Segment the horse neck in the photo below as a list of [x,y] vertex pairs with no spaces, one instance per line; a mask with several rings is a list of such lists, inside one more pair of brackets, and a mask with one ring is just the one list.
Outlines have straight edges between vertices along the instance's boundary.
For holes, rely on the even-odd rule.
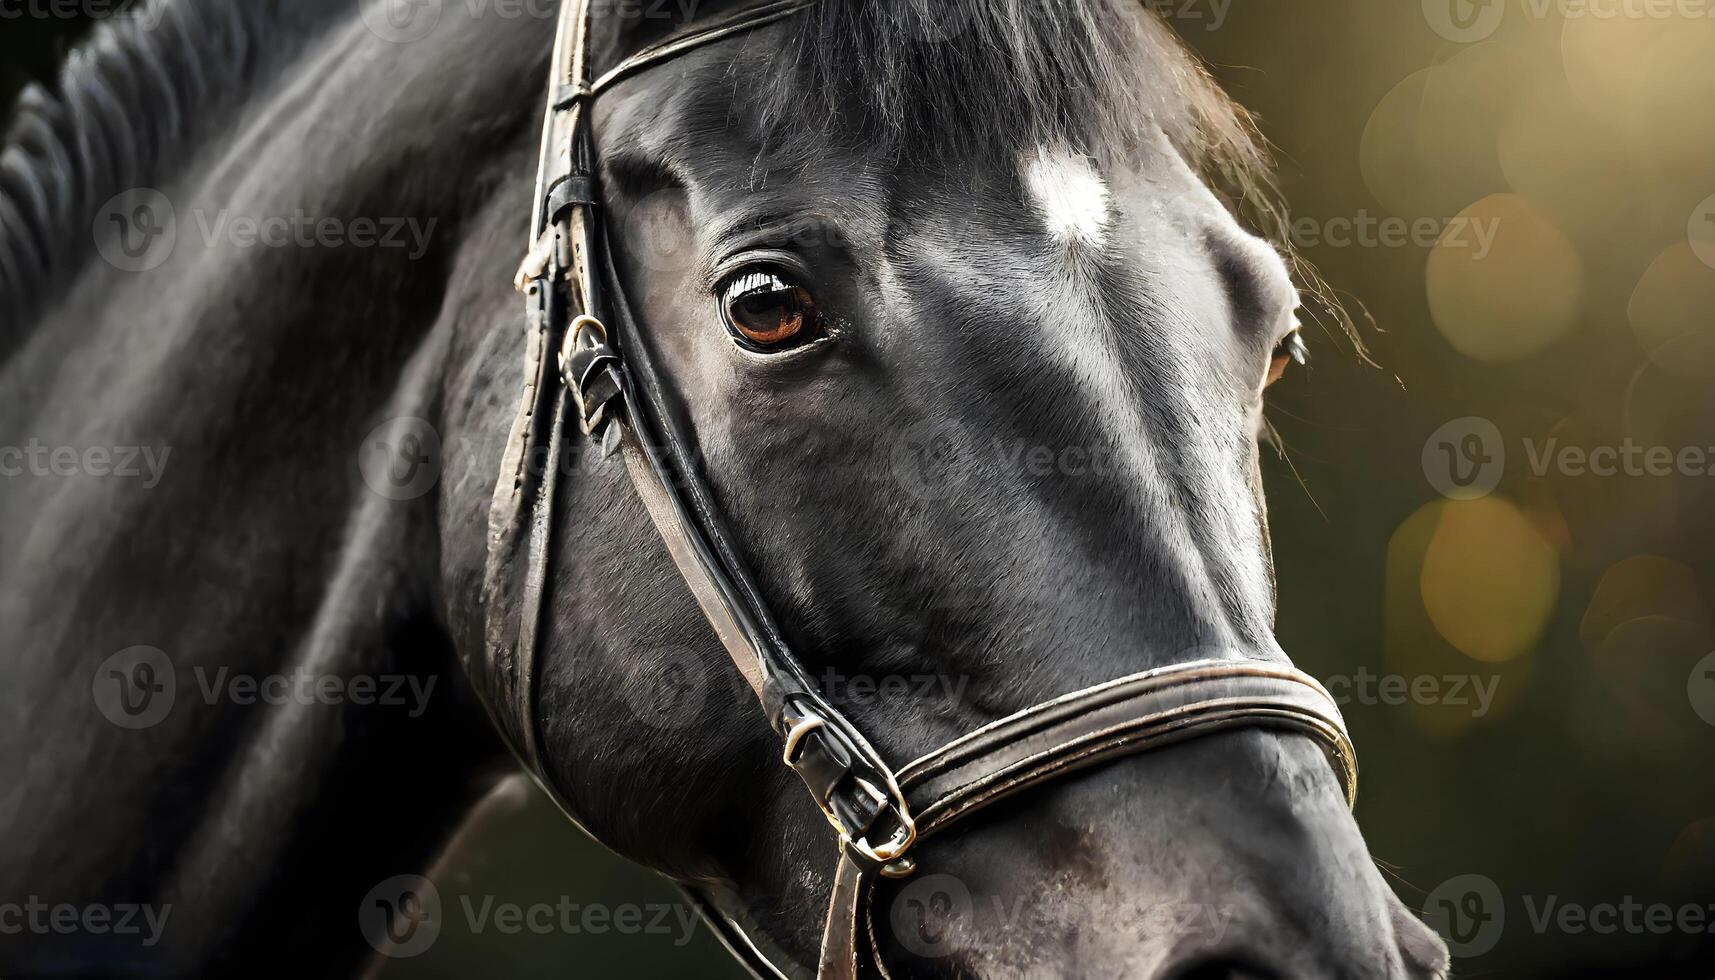
[[[325,974],[371,955],[351,920],[369,890],[399,870],[423,868],[484,786],[501,749],[462,683],[440,603],[438,493],[388,494],[363,477],[363,454],[384,418],[435,418],[446,349],[442,304],[466,208],[485,191],[484,164],[500,143],[528,148],[521,109],[501,106],[505,40],[463,41],[465,67],[432,42],[391,47],[358,26],[331,32],[269,95],[256,97],[231,142],[201,147],[197,165],[161,185],[177,211],[180,241],[170,260],[143,274],[90,264],[72,297],[35,327],[28,344],[0,368],[6,403],[0,445],[149,446],[171,451],[158,482],[48,476],[0,499],[0,592],[8,657],[0,711],[0,818],[19,844],[0,858],[0,893],[88,905],[144,904],[173,910],[157,945],[46,944],[34,952],[62,965],[74,954],[92,972],[137,972],[156,967],[199,974],[267,947],[270,968]],[[165,717],[141,730],[117,726],[90,706],[106,658],[142,643],[162,650],[173,665],[177,697]],[[234,220],[408,220],[435,227],[423,249],[244,246],[231,237]],[[280,922],[328,941],[279,947]]]

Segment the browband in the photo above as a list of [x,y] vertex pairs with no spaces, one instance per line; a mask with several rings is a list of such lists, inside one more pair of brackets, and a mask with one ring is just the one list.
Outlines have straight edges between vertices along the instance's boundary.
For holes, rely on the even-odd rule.
[[[525,389],[506,446],[490,512],[489,556],[484,579],[486,649],[466,658],[466,671],[506,742],[539,785],[575,823],[577,818],[546,764],[535,703],[535,671],[551,578],[555,507],[568,414],[605,458],[621,454],[626,472],[692,594],[781,739],[782,761],[797,772],[839,837],[840,855],[818,974],[824,980],[851,980],[885,974],[867,921],[869,896],[876,876],[904,877],[916,870],[911,851],[920,840],[1007,796],[1090,766],[1233,728],[1267,728],[1308,734],[1324,746],[1350,803],[1356,792],[1356,758],[1337,707],[1319,683],[1291,666],[1242,659],[1215,659],[1158,668],[1061,697],[994,722],[896,770],[821,693],[778,629],[675,420],[663,374],[627,305],[600,221],[589,104],[610,85],[679,55],[784,19],[816,0],[773,0],[681,33],[630,56],[594,80],[589,67],[591,0],[564,0],[554,49],[529,246],[515,282],[526,297]],[[732,920],[714,912],[706,895],[690,893],[724,944],[758,976],[783,976]]]

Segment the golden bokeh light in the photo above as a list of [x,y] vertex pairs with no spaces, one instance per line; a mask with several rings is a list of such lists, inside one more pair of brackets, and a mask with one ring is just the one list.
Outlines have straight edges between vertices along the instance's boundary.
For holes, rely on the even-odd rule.
[[1390,674],[1414,682],[1422,678],[1463,678],[1471,697],[1409,702],[1408,716],[1421,731],[1440,737],[1451,737],[1505,717],[1526,696],[1534,675],[1534,659],[1520,656],[1505,662],[1476,662],[1448,642],[1429,618],[1422,596],[1423,563],[1449,504],[1439,501],[1423,506],[1399,526],[1389,540],[1386,563],[1384,605],[1386,666]]
[[1521,195],[1496,193],[1464,209],[1429,255],[1426,276],[1430,311],[1437,327],[1453,347],[1472,359],[1494,363],[1514,361],[1538,353],[1568,334],[1582,310],[1584,271],[1575,246],[1557,226]]
[[1554,548],[1520,510],[1497,496],[1446,503],[1423,558],[1420,588],[1424,608],[1435,628],[1450,644],[1474,660],[1503,663],[1529,651],[1540,638],[1558,599],[1560,579],[1559,558]]
[[1678,243],[1659,254],[1644,272],[1628,304],[1628,317],[1639,344],[1657,367],[1669,374],[1694,380],[1715,381],[1715,269],[1704,263],[1687,243]]

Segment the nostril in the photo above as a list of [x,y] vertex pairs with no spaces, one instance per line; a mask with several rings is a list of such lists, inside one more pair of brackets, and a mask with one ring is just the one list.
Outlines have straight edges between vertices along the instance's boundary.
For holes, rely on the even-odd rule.
[[1229,956],[1220,956],[1213,958],[1203,958],[1176,968],[1166,976],[1163,980],[1280,980],[1279,975],[1272,971],[1259,967],[1251,961]]

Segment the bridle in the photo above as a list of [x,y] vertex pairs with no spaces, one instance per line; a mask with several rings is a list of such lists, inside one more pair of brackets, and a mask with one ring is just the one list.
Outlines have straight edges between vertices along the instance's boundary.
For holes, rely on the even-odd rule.
[[[592,102],[614,84],[686,52],[792,16],[816,0],[769,0],[650,45],[594,78],[590,58],[591,0],[563,0],[554,51],[528,251],[516,280],[527,299],[525,389],[505,450],[491,509],[484,594],[488,617],[485,648],[465,660],[474,687],[522,765],[575,822],[577,818],[546,766],[535,702],[535,676],[552,564],[558,478],[569,416],[605,459],[621,455],[630,480],[700,607],[782,741],[783,763],[798,773],[839,837],[840,855],[817,975],[824,980],[886,976],[868,911],[875,879],[912,875],[916,844],[1000,799],[1096,764],[1234,728],[1282,729],[1307,734],[1324,746],[1350,803],[1357,787],[1355,755],[1337,707],[1318,681],[1290,666],[1248,659],[1206,659],[1154,669],[1060,697],[984,726],[900,768],[890,765],[845,715],[826,701],[780,631],[671,412],[669,389],[631,312],[606,248],[590,119]],[[730,918],[713,912],[706,897],[692,893],[723,940],[758,976],[781,976]]]

